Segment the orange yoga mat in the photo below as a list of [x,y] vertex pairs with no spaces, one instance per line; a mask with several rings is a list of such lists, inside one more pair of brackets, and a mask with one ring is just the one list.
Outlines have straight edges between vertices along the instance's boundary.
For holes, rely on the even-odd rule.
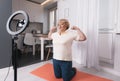
[[[44,79],[48,81],[62,81],[64,80],[55,78],[52,64],[48,63],[32,71],[31,73],[34,75]],[[108,79],[107,79],[97,76],[82,72],[78,71],[77,72],[77,73],[73,79],[71,80],[74,81],[113,81]]]

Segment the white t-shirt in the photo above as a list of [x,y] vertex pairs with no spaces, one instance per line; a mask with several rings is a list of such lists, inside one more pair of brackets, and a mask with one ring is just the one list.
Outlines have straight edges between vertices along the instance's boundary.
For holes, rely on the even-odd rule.
[[59,35],[59,33],[57,32],[53,33],[51,36],[53,40],[53,58],[58,60],[71,61],[72,59],[72,45],[73,39],[74,41],[77,37],[77,32],[69,30],[66,30],[64,34]]

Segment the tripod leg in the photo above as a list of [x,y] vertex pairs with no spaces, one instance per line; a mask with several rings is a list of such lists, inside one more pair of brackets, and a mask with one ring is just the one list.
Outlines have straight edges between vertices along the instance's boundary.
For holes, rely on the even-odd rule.
[[12,48],[12,61],[14,72],[14,81],[17,81],[17,44],[14,43],[14,39],[12,42],[13,47]]
[[17,48],[15,47],[14,60],[15,58],[14,63],[14,81],[17,81]]

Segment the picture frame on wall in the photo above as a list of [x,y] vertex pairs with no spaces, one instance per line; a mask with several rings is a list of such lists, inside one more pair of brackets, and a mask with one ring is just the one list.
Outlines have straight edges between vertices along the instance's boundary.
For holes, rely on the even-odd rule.
[[64,11],[64,18],[69,18],[69,8],[65,8]]

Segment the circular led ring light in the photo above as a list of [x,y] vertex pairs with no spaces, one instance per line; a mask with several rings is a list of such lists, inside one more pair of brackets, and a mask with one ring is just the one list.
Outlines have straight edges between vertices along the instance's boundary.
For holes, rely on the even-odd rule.
[[[23,32],[26,27],[28,23],[29,17],[28,19],[28,14],[25,12],[21,10],[19,11],[17,11],[12,14],[9,18],[6,25],[8,33],[12,35],[16,35],[22,32]],[[25,17],[25,23],[21,29],[17,31],[13,32],[12,30],[11,32],[10,25],[10,24],[13,18],[17,15],[18,15],[21,14]]]

